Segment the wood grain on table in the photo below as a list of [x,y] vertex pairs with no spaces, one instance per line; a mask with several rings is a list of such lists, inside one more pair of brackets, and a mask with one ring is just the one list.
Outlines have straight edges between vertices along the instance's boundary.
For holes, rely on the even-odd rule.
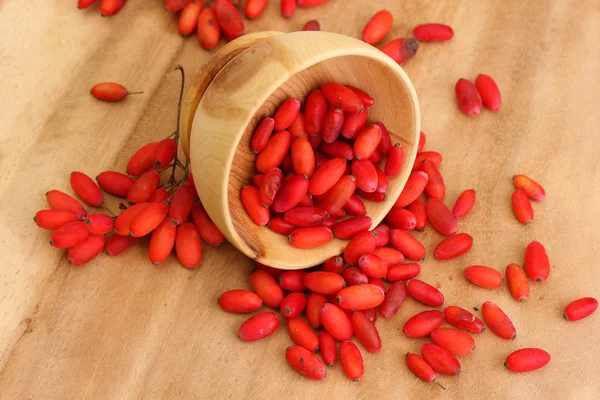
[[[36,228],[31,219],[36,211],[46,207],[44,192],[53,188],[69,191],[68,174],[78,169],[92,176],[109,169],[123,170],[129,156],[144,143],[170,135],[175,124],[179,77],[171,68],[178,62],[192,75],[209,57],[195,38],[183,39],[177,34],[175,17],[164,10],[161,1],[132,1],[114,18],[100,18],[97,9],[78,11],[74,1],[7,0],[0,5],[0,233],[0,399],[141,399],[170,398],[301,399],[429,398],[442,399],[600,399],[600,343],[597,339],[600,314],[572,324],[561,319],[563,305],[581,296],[599,297],[600,145],[600,47],[600,4],[598,0],[576,1],[386,1],[333,0],[315,10],[298,9],[290,22],[280,18],[278,1],[271,1],[263,17],[246,24],[248,32],[263,30],[298,31],[308,19],[319,19],[322,29],[358,37],[370,16],[385,6],[397,19],[388,38],[407,36],[418,23],[441,22],[454,26],[456,37],[449,43],[425,43],[405,67],[418,92],[428,148],[443,152],[448,204],[464,189],[475,188],[479,199],[473,212],[460,223],[460,230],[471,233],[476,243],[470,253],[452,262],[438,262],[429,257],[423,262],[421,278],[440,287],[449,306],[478,307],[486,300],[497,302],[513,320],[519,334],[515,341],[503,341],[488,331],[476,337],[475,353],[461,359],[463,370],[457,378],[439,377],[446,390],[418,381],[404,366],[404,353],[418,351],[424,340],[408,339],[400,332],[405,319],[424,308],[409,299],[396,317],[377,321],[384,347],[379,354],[365,354],[366,373],[360,382],[350,382],[337,364],[324,382],[311,382],[290,369],[283,354],[291,339],[283,326],[269,339],[250,344],[237,340],[236,330],[247,316],[227,314],[219,309],[215,300],[224,290],[247,287],[252,263],[229,245],[206,249],[201,269],[191,272],[180,267],[174,257],[157,267],[150,265],[144,241],[116,259],[103,255],[84,267],[68,266],[64,253],[48,246],[49,234]],[[524,248],[534,238],[546,246],[553,266],[549,282],[532,285],[532,294],[524,304],[512,300],[506,287],[492,292],[466,284],[461,271],[470,264],[488,265],[503,271],[508,263],[522,263]],[[473,79],[480,73],[491,74],[499,84],[504,102],[501,111],[470,118],[458,112],[453,85],[459,77]],[[536,221],[526,228],[516,221],[509,206],[514,173],[528,174],[544,184],[548,198],[535,206]],[[544,347],[553,359],[544,369],[526,374],[511,374],[501,365],[511,351],[524,347]],[[118,81],[145,93],[118,104],[100,103],[89,96],[89,88],[98,81]],[[441,237],[429,228],[420,237],[430,252]]]

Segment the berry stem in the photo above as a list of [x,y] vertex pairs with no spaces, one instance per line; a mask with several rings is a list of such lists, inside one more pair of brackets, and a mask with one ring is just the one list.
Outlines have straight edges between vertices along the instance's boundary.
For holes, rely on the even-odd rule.
[[[181,107],[182,103],[185,81],[185,73],[183,68],[181,65],[177,64],[174,69],[180,71],[181,75],[181,85],[178,104],[177,113],[177,126],[175,131],[172,135],[177,145],[179,144],[180,128]],[[175,182],[175,174],[177,166],[181,166],[182,165],[179,160],[177,154],[173,163],[171,175],[168,181],[168,185],[173,185]]]

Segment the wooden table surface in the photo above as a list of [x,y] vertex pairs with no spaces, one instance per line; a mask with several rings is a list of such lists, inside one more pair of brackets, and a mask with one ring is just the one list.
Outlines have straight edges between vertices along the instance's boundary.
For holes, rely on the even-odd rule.
[[[450,43],[423,44],[417,55],[404,66],[419,94],[424,132],[428,134],[427,148],[443,152],[448,203],[467,187],[477,189],[478,201],[474,211],[460,223],[460,230],[471,233],[476,243],[469,254],[451,262],[438,262],[429,257],[423,262],[421,278],[442,288],[447,303],[472,308],[489,299],[500,305],[514,321],[519,335],[515,341],[503,341],[488,331],[476,337],[477,347],[472,355],[461,359],[463,369],[459,377],[438,379],[448,390],[418,381],[404,366],[404,353],[417,352],[424,341],[404,337],[400,330],[407,318],[424,307],[409,299],[395,317],[377,322],[384,346],[379,354],[365,354],[366,373],[360,382],[350,382],[337,364],[323,383],[306,380],[287,366],[283,351],[292,342],[283,326],[269,339],[250,344],[237,340],[236,331],[246,315],[230,315],[220,310],[215,300],[224,290],[247,287],[252,263],[229,245],[206,249],[201,268],[192,272],[181,268],[173,257],[156,268],[146,259],[147,243],[141,243],[116,259],[103,255],[84,267],[70,267],[64,253],[48,246],[49,234],[36,228],[31,219],[36,211],[47,207],[43,193],[53,188],[69,191],[68,174],[75,169],[94,175],[108,169],[124,170],[128,157],[144,143],[167,136],[174,128],[179,76],[171,68],[180,62],[192,76],[209,57],[194,37],[184,40],[177,34],[175,17],[164,10],[160,1],[129,1],[121,14],[109,19],[100,17],[97,10],[77,11],[74,1],[5,1],[0,4],[0,206],[0,399],[152,399],[156,398],[243,399],[276,399],[455,398],[600,399],[600,343],[597,339],[600,315],[572,324],[561,319],[563,305],[582,296],[600,297],[598,260],[600,228],[600,137],[598,133],[600,97],[600,3],[596,1],[454,1],[450,2],[333,0],[314,10],[298,10],[291,22],[280,18],[277,1],[271,1],[263,17],[246,25],[248,32],[263,30],[297,31],[309,19],[318,18],[323,29],[358,37],[368,17],[385,6],[397,19],[388,38],[409,35],[416,23],[443,22],[453,26],[457,35]],[[506,288],[490,291],[466,284],[461,272],[467,265],[482,264],[502,270],[511,262],[522,263],[525,246],[534,239],[545,244],[553,266],[549,282],[533,284],[531,296],[524,304],[513,301]],[[457,110],[453,85],[459,77],[473,79],[481,72],[495,76],[505,100],[501,111],[468,118]],[[536,222],[526,227],[517,223],[509,206],[514,173],[528,173],[546,186],[547,200],[535,206]],[[544,347],[553,359],[544,369],[526,374],[512,374],[501,365],[511,351],[524,347]],[[99,103],[88,95],[92,84],[109,79],[146,92],[119,104]],[[441,236],[429,229],[420,235],[430,252]]]

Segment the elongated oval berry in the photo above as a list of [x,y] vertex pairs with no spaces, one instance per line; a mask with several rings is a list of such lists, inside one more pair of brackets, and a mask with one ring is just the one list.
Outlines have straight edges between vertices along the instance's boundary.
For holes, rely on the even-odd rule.
[[452,212],[457,218],[461,218],[467,215],[472,209],[474,205],[476,198],[476,193],[472,188],[461,193],[457,199],[453,207]]
[[425,192],[429,198],[433,198],[443,202],[445,195],[445,184],[442,176],[439,170],[432,161],[428,160],[423,161],[421,168],[423,172],[425,172],[428,176],[428,181],[425,187]]
[[435,372],[431,366],[417,354],[407,353],[406,356],[406,362],[409,369],[420,379],[428,383],[436,381],[436,376]]
[[369,284],[349,286],[338,291],[336,295],[336,301],[339,306],[345,309],[353,311],[356,310],[364,310],[376,307],[383,302],[385,295],[384,291],[379,286]]
[[533,221],[534,217],[534,212],[529,199],[524,191],[520,189],[516,189],[513,194],[511,200],[513,211],[518,221],[523,224],[527,224]]
[[346,262],[352,265],[357,265],[360,258],[363,254],[371,253],[375,250],[377,241],[375,235],[371,232],[362,232],[357,235],[353,238],[349,242],[344,250],[344,258]]
[[505,274],[508,286],[512,296],[519,301],[523,301],[527,299],[529,295],[529,282],[525,273],[519,265],[515,264],[509,264],[506,268]]
[[284,298],[284,294],[281,288],[275,279],[265,271],[261,270],[257,270],[250,276],[250,284],[253,290],[263,301],[268,306],[274,308],[278,308]]
[[332,143],[322,143],[320,146],[320,150],[327,156],[333,158],[341,158],[347,161],[351,161],[354,157],[354,153],[351,145],[345,142],[340,141],[336,141]]
[[369,107],[373,105],[375,101],[369,94],[362,90],[358,88],[352,86],[346,85],[349,89],[353,91],[361,100],[363,104],[365,107]]
[[545,197],[545,191],[541,185],[532,179],[524,175],[514,175],[513,178],[513,183],[516,189],[520,189],[524,191],[529,198],[536,201],[542,201]]
[[373,254],[377,255],[388,264],[388,267],[398,264],[402,264],[404,261],[404,257],[401,252],[393,248],[389,247],[379,247],[373,250]]
[[315,161],[314,152],[310,143],[306,138],[297,138],[292,142],[291,149],[291,158],[294,170],[297,175],[304,175],[310,178],[313,174],[315,169]]
[[322,270],[328,272],[340,273],[342,270],[344,266],[344,261],[342,257],[340,256],[332,256],[332,257],[328,259],[323,263]]
[[355,139],[359,133],[365,125],[367,121],[369,113],[368,108],[364,107],[363,109],[356,113],[344,113],[344,119],[343,124],[341,130],[341,135],[345,138],[351,140]]
[[439,310],[429,310],[418,313],[407,320],[403,327],[403,331],[406,336],[413,338],[423,337],[429,335],[434,330],[440,327],[444,320],[444,316]]
[[76,245],[84,241],[90,234],[84,222],[78,221],[66,224],[58,229],[51,235],[50,244],[51,245],[57,248],[68,248]]
[[201,46],[205,49],[213,49],[218,45],[221,34],[221,30],[217,20],[217,16],[214,8],[210,7],[204,7],[201,11],[199,15],[197,29],[197,35]]
[[321,90],[326,99],[335,107],[338,107],[347,112],[353,113],[357,113],[364,107],[358,95],[346,86],[336,83],[329,82],[322,86]]
[[158,169],[163,169],[169,166],[175,157],[177,153],[177,141],[170,139],[165,139],[159,142],[155,149],[152,157],[153,161],[154,167]]
[[408,232],[398,229],[392,229],[390,233],[390,241],[394,247],[404,255],[408,259],[416,261],[423,260],[425,256],[426,252],[425,248],[422,243],[415,238]]
[[357,195],[352,195],[344,207],[345,210],[349,213],[355,216],[364,216],[366,213],[366,207],[362,201]]
[[420,131],[420,135],[419,139],[417,153],[421,152],[425,145],[427,140],[426,138],[426,134],[422,131]]
[[310,20],[306,22],[302,30],[303,31],[320,31],[320,25],[318,21],[314,20]]
[[459,362],[451,353],[437,345],[431,344],[423,344],[421,350],[423,358],[435,371],[441,374],[452,376],[458,375],[460,373],[461,367]]
[[384,169],[385,175],[391,177],[395,177],[400,174],[404,160],[404,150],[401,144],[397,143],[391,147],[388,157],[386,161]]
[[[49,209],[51,210],[42,210],[38,211],[34,217],[34,221],[40,228],[54,231],[69,223],[74,222],[81,221],[81,217],[71,211],[59,210]],[[112,222],[111,225],[112,228]]]
[[266,146],[273,131],[274,127],[274,119],[269,117],[264,117],[255,129],[252,139],[251,144],[251,149],[257,153],[263,150]]
[[238,333],[239,338],[244,341],[256,341],[264,338],[272,334],[279,326],[279,320],[274,312],[262,312],[246,320],[240,327]]
[[313,354],[309,351],[299,346],[291,346],[286,349],[286,358],[289,364],[299,373],[311,379],[318,380],[322,380],[326,378],[327,372],[324,364]]
[[314,226],[312,227],[308,227],[295,229],[288,237],[290,243],[293,247],[305,249],[318,247],[326,243],[332,239],[333,235],[331,229],[325,226]]
[[199,265],[202,258],[202,247],[200,235],[194,225],[189,222],[184,222],[178,226],[175,245],[177,258],[182,266],[189,269],[195,268]]
[[320,133],[327,113],[327,101],[320,89],[314,89],[308,96],[304,105],[305,112],[304,113],[304,124],[306,132],[311,136],[315,136]]
[[99,254],[101,253],[105,245],[105,239],[103,235],[91,234],[81,242],[69,248],[67,258],[69,264],[76,265],[81,265],[89,262]]
[[339,274],[331,272],[321,271],[316,271],[305,274],[303,278],[304,285],[311,291],[326,295],[338,293],[346,284],[343,278]]
[[131,246],[135,241],[137,239],[128,235],[126,236],[122,236],[117,234],[113,234],[108,240],[106,244],[105,249],[106,253],[110,256],[115,256],[120,254]]
[[413,38],[398,38],[389,42],[379,49],[399,64],[403,63],[412,57],[417,51],[419,47],[419,43]]
[[358,191],[356,191],[358,195],[366,200],[377,202],[383,202],[387,200],[387,195],[384,193],[377,193],[379,192],[369,193],[365,192],[359,189],[356,190]]
[[250,291],[244,290],[230,290],[225,292],[218,298],[218,302],[221,308],[225,311],[235,313],[249,313],[258,310],[262,305],[262,301],[258,295]]
[[340,341],[349,340],[353,335],[353,330],[350,318],[348,316],[344,310],[335,305],[330,303],[325,303],[321,309],[321,321],[323,328],[337,340]]
[[151,202],[132,219],[129,232],[131,236],[137,237],[141,237],[146,235],[153,231],[164,219],[169,211],[169,205],[165,202]]
[[152,142],[147,144],[137,151],[129,160],[127,165],[126,170],[129,175],[136,176],[142,175],[145,172],[152,168],[154,164],[153,156],[155,150],[158,145],[158,142]]
[[259,187],[259,198],[260,202],[264,207],[268,207],[272,204],[275,197],[277,193],[281,188],[283,181],[283,175],[280,169],[276,167],[268,169],[265,173],[261,183]]
[[280,305],[280,311],[283,316],[287,318],[292,318],[296,317],[302,313],[306,307],[307,301],[306,297],[304,293],[298,292],[293,292],[286,296],[283,300]]
[[277,192],[272,204],[272,209],[277,212],[282,213],[289,211],[296,206],[304,199],[309,187],[309,181],[307,177],[295,175],[284,181],[283,187]]
[[267,0],[247,0],[245,8],[245,15],[250,19],[255,19],[259,17],[263,12],[267,4]]
[[196,30],[198,23],[198,18],[203,6],[203,3],[189,2],[184,8],[181,12],[179,17],[178,24],[178,32],[183,36],[187,36],[192,34]]
[[287,100],[278,108],[273,117],[274,121],[274,129],[277,131],[281,131],[286,129],[290,126],[297,116],[301,105],[300,101],[296,98],[291,98]]
[[415,221],[416,221],[414,229],[418,231],[423,231],[427,223],[427,218],[426,205],[424,201],[417,197],[406,209],[411,212],[415,217]]
[[342,110],[337,108],[335,108],[329,111],[328,111],[324,120],[321,135],[325,143],[333,143],[338,138],[341,131],[344,120],[344,114]]
[[215,0],[214,4],[217,20],[223,35],[229,42],[244,34],[244,24],[240,13],[230,0]]
[[356,186],[362,190],[370,193],[375,192],[378,186],[378,173],[376,168],[371,161],[367,160],[360,160],[356,159],[352,161],[351,167],[352,169],[352,174],[356,179]]
[[277,278],[277,282],[278,282],[282,289],[292,292],[301,292],[306,290],[306,287],[303,282],[304,277],[307,272],[299,270],[300,271],[285,271]]
[[154,170],[149,170],[141,175],[134,183],[131,188],[127,196],[127,200],[132,204],[147,202],[152,196],[158,187],[160,183],[160,176],[158,172]]
[[407,206],[417,199],[423,192],[427,184],[428,180],[428,175],[424,172],[420,171],[416,171],[411,173],[400,195],[396,201],[393,207],[396,208],[403,208]]
[[328,366],[333,366],[337,359],[337,351],[335,341],[333,337],[327,332],[320,332],[318,336],[319,342],[319,350],[321,354],[324,363]]
[[164,5],[167,10],[174,13],[181,10],[193,0],[164,0]]
[[443,160],[443,156],[439,152],[433,151],[423,151],[425,152],[418,153],[413,164],[412,171],[420,171],[422,168],[422,163],[427,160],[433,162],[434,165],[439,168]]
[[443,328],[439,328],[431,332],[431,338],[434,343],[456,356],[465,356],[470,354],[475,349],[475,341],[468,333],[455,329]]
[[486,329],[482,321],[474,315],[468,311],[460,307],[456,306],[449,306],[444,308],[443,312],[446,320],[449,324],[459,329],[466,330],[470,332],[478,334],[483,332]]
[[75,213],[78,217],[83,217],[86,215],[86,211],[80,202],[67,194],[57,190],[51,190],[46,193],[46,198],[49,205],[51,209],[56,210],[69,211]]
[[374,253],[369,253],[365,254],[359,258],[359,267],[363,273],[365,273],[368,277],[376,279],[380,279],[385,277],[388,270],[388,266],[386,262]]
[[217,246],[222,243],[225,239],[223,235],[214,222],[210,218],[200,202],[196,203],[193,203],[191,210],[191,219],[198,231],[202,239],[208,244],[213,246]]
[[90,177],[83,173],[79,172],[72,172],[70,176],[70,182],[71,186],[77,195],[79,197],[86,203],[94,207],[98,207],[102,204],[103,198],[102,194],[99,188],[96,184]]
[[375,353],[381,349],[381,341],[379,333],[375,325],[367,316],[363,311],[357,311],[352,313],[351,320],[355,336],[356,336],[362,345],[368,352]]
[[285,131],[279,131],[275,133],[270,137],[268,142],[264,149],[259,153],[256,162],[257,169],[261,172],[265,172],[270,168],[276,167],[280,165],[288,152],[291,144],[291,138],[289,132],[284,130]]
[[141,211],[149,205],[149,203],[138,203],[128,208],[122,212],[115,218],[114,223],[114,229],[117,234],[123,236],[128,236],[130,231],[130,227],[133,220]]
[[120,197],[126,198],[129,191],[134,184],[134,180],[130,177],[124,174],[117,172],[111,171],[107,171],[99,174],[96,179],[100,188],[110,194]]
[[356,188],[356,179],[351,175],[346,175],[341,177],[339,181],[330,188],[324,195],[323,204],[328,213],[332,214],[343,209],[344,205],[348,202],[349,198],[353,195]]
[[175,244],[177,232],[177,227],[171,223],[170,217],[165,217],[161,223],[152,231],[148,252],[149,258],[152,263],[156,265],[166,260],[171,253]]
[[455,93],[459,107],[463,113],[469,116],[476,116],[481,112],[482,106],[482,99],[475,85],[469,80],[460,78],[456,84],[455,89]]
[[376,124],[372,124],[365,127],[361,130],[356,138],[353,147],[354,156],[358,159],[369,159],[373,153],[378,147],[381,140],[382,135],[382,131],[380,127]]
[[399,281],[393,283],[388,289],[385,295],[384,301],[380,304],[379,309],[380,314],[385,318],[389,318],[396,314],[399,309],[400,309],[406,298],[407,293],[406,286],[404,282]]
[[377,172],[378,180],[376,191],[378,193],[386,193],[389,187],[389,183],[387,178],[384,172],[377,166],[375,166],[376,172]]
[[345,281],[348,286],[352,286],[356,285],[367,284],[369,279],[368,279],[367,275],[362,272],[359,267],[353,266],[348,266],[343,270],[341,274]]
[[419,275],[420,271],[420,265],[417,263],[407,263],[405,264],[398,264],[389,266],[386,278],[389,282],[404,281],[414,278]]
[[389,11],[385,10],[381,10],[374,15],[369,21],[366,25],[362,33],[362,40],[367,43],[374,45],[381,41],[390,30],[392,26],[393,22],[393,16]]
[[372,224],[371,218],[367,216],[361,217],[354,217],[346,219],[335,224],[332,229],[335,236],[341,239],[350,239],[362,232],[368,231]]
[[271,218],[268,224],[269,228],[273,231],[280,234],[288,236],[290,234],[298,227],[288,222],[283,218],[275,217],[277,218]]
[[356,345],[348,340],[342,342],[339,348],[339,355],[340,363],[345,374],[351,380],[357,381],[364,375],[364,362],[360,351]]
[[502,274],[498,271],[492,268],[485,266],[477,265],[472,266],[468,267],[464,270],[464,275],[467,280],[476,285],[481,287],[490,289],[502,287],[501,286],[503,282],[503,278]]
[[512,322],[506,314],[495,304],[489,301],[482,304],[482,312],[484,320],[490,329],[498,336],[504,339],[514,340],[516,337],[516,330]]
[[410,210],[404,209],[392,208],[388,213],[385,218],[386,223],[393,229],[399,229],[405,231],[409,231],[415,229],[416,225],[416,217]]
[[327,161],[316,170],[310,181],[309,191],[314,195],[320,195],[325,193],[338,182],[343,175],[346,168],[346,161],[341,158],[334,158]]
[[253,186],[247,186],[242,189],[241,194],[241,200],[244,207],[247,213],[254,223],[260,226],[266,225],[269,221],[270,216],[268,208],[264,208],[261,203],[259,197],[260,195],[258,190]]
[[305,128],[304,121],[304,116],[300,111],[288,129],[290,133],[292,140],[298,138],[302,138],[309,139],[309,135]]
[[293,341],[298,345],[312,352],[317,351],[319,344],[318,338],[317,336],[309,325],[303,320],[297,317],[293,317],[288,319],[288,330]]
[[440,260],[450,260],[466,253],[472,247],[473,241],[472,237],[468,234],[464,233],[459,233],[442,240],[435,248],[433,254],[435,259]]
[[191,184],[187,183],[180,186],[175,193],[171,201],[170,207],[168,210],[169,217],[174,225],[178,225],[186,219],[190,213],[194,199],[195,193],[195,188]]
[[434,198],[430,198],[426,204],[427,219],[436,230],[442,234],[447,236],[456,233],[457,229],[457,218],[444,203]]
[[420,280],[414,279],[408,282],[407,286],[407,290],[408,294],[416,300],[426,305],[433,307],[438,307],[444,304],[444,297],[442,293],[436,288]]
[[113,230],[114,221],[113,218],[106,214],[99,213],[95,214],[88,214],[84,222],[91,234],[102,235],[106,234]]
[[326,295],[321,294],[313,292],[309,296],[307,300],[306,309],[306,316],[309,323],[312,327],[316,329],[321,326],[321,309],[328,301]]
[[135,94],[139,94],[144,93],[140,91],[138,92],[129,92],[126,87],[120,84],[112,82],[104,82],[96,84],[92,87],[91,92],[92,96],[99,100],[109,102],[116,102],[120,101],[124,99],[129,95]]
[[565,307],[563,316],[566,320],[571,321],[576,321],[585,318],[595,312],[598,307],[598,301],[594,298],[590,297],[586,297],[574,301],[570,303]]
[[376,247],[379,248],[385,246],[389,243],[390,230],[389,226],[381,222],[378,226],[373,229],[373,231],[376,236]]
[[478,91],[482,99],[483,104],[492,111],[499,111],[501,104],[501,97],[500,92],[494,80],[488,75],[483,74],[479,74],[476,79],[475,84]]
[[522,372],[526,372],[536,370],[541,368],[550,362],[551,357],[549,353],[544,350],[537,348],[525,348],[513,352],[507,357],[504,364],[510,371],[519,373]]
[[530,280],[540,282],[548,279],[550,272],[550,262],[546,251],[543,245],[537,241],[532,241],[525,250],[524,267],[526,273]]
[[452,39],[453,35],[453,31],[451,27],[447,25],[436,23],[429,23],[420,25],[414,28],[413,33],[414,37],[418,40],[422,42],[441,41],[446,41]]

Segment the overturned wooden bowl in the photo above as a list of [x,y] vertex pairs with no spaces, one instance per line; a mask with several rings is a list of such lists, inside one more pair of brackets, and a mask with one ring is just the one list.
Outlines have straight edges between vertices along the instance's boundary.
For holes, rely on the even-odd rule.
[[403,69],[387,56],[372,46],[352,38],[327,32],[297,32],[285,34],[274,32],[262,32],[244,36],[224,46],[198,74],[187,94],[182,117],[182,141],[185,152],[191,162],[192,170],[199,195],[209,215],[230,242],[247,256],[264,264],[281,269],[300,269],[314,266],[343,251],[347,241],[335,238],[323,246],[312,249],[298,249],[291,246],[286,236],[275,233],[268,228],[255,225],[245,211],[240,198],[241,189],[250,183],[256,171],[254,164],[256,156],[250,148],[251,137],[256,126],[266,116],[271,116],[281,103],[292,97],[304,100],[310,91],[330,81],[355,86],[369,93],[376,101],[369,109],[369,122],[382,121],[387,127],[393,142],[401,143],[406,154],[401,174],[390,180],[386,201],[379,203],[365,201],[368,215],[373,219],[373,228],[386,216],[405,185],[417,152],[420,127],[420,115],[417,97],[413,86]]

